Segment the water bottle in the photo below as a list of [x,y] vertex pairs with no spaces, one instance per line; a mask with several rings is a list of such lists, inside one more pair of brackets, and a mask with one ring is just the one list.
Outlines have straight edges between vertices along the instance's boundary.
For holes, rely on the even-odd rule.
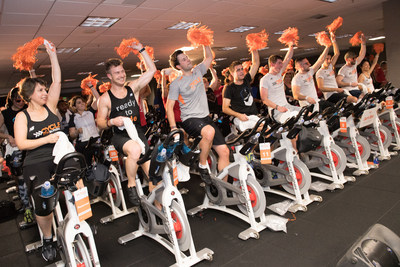
[[181,149],[182,153],[185,154],[189,153],[191,150],[184,142],[183,145]]
[[375,158],[374,156],[373,162],[375,167],[378,168],[379,166],[379,160],[377,156]]
[[257,143],[260,135],[260,133],[256,133],[258,134],[253,135],[250,139],[243,147],[240,151],[240,152],[242,155],[246,155],[251,152],[251,151]]
[[41,196],[46,197],[48,197],[54,194],[54,186],[48,181],[44,181],[46,182],[42,185],[41,190]]
[[167,159],[167,150],[164,148],[162,148],[161,151],[160,150],[156,158],[156,161],[161,163],[166,161]]

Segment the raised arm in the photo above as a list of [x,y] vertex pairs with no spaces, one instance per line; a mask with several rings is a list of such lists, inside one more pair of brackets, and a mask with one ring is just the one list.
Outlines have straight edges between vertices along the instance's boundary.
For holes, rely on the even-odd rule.
[[146,71],[136,80],[129,82],[128,84],[132,89],[134,93],[138,92],[151,81],[156,71],[156,67],[153,61],[148,54],[141,43],[134,43],[133,42],[132,47],[140,52],[144,61],[146,67]]
[[336,37],[334,33],[332,32],[330,33],[331,39],[331,41],[333,46],[334,54],[331,60],[331,63],[333,67],[335,66],[340,54],[340,51],[338,45],[336,41]]
[[92,104],[91,102],[91,107],[95,110],[99,109],[98,108],[98,102],[100,98],[100,95],[96,88],[89,82],[88,85],[92,93],[93,97]]
[[361,34],[361,39],[362,43],[361,44],[361,48],[359,54],[359,55],[356,60],[356,63],[357,65],[360,64],[365,57],[366,51],[366,38],[364,34]]
[[204,58],[202,62],[205,65],[206,69],[210,68],[213,58],[212,51],[210,46],[203,46]]
[[252,64],[250,68],[249,73],[251,75],[251,79],[255,79],[254,78],[258,71],[260,65],[260,61],[259,54],[258,50],[254,50],[251,52],[252,58]]
[[284,61],[283,59],[282,72],[285,70],[293,56],[293,50],[294,52],[293,44],[290,44],[289,47],[289,49],[285,56]]
[[329,46],[325,46],[325,48],[320,56],[316,62],[311,67],[314,71],[314,73],[317,72],[317,71],[320,67],[324,61],[327,55],[329,50]]
[[377,64],[379,57],[380,53],[377,53],[375,56],[373,61],[368,72],[369,74],[370,76],[371,74],[374,70]]
[[49,88],[48,95],[47,106],[55,113],[56,113],[58,100],[59,100],[61,89],[61,71],[58,60],[55,45],[49,42],[45,42],[45,44],[46,50],[49,55],[52,68],[52,83]]
[[211,73],[212,77],[212,79],[209,85],[209,86],[214,92],[217,88],[218,84],[218,78],[216,70],[212,67],[212,64],[209,69]]

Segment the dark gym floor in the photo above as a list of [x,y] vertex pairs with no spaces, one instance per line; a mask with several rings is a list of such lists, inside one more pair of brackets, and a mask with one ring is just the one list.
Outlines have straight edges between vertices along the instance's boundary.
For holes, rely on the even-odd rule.
[[[218,211],[208,210],[203,213],[203,217],[189,217],[194,241],[197,250],[207,247],[215,252],[213,262],[203,261],[196,266],[328,266],[334,266],[354,242],[375,223],[382,223],[400,236],[400,156],[396,156],[389,161],[380,163],[380,169],[370,171],[370,175],[358,177],[355,183],[346,184],[344,189],[319,193],[324,199],[322,203],[312,203],[306,212],[299,211],[295,215],[296,220],[287,222],[287,233],[265,230],[261,232],[259,240],[251,239],[243,241],[237,237],[240,232],[249,226],[236,218]],[[96,244],[102,266],[168,266],[175,263],[174,256],[163,247],[149,238],[141,237],[122,246],[118,244],[117,238],[137,229],[138,225],[137,214],[126,216],[106,225],[99,224],[99,219],[109,214],[111,210],[104,204],[99,203],[92,206],[94,216],[88,221],[97,226]],[[0,266],[45,266],[39,251],[28,253],[23,252],[25,245],[37,241],[39,237],[37,228],[33,227],[25,230],[19,230],[17,226],[22,219],[22,214],[16,218],[0,224]],[[199,187],[200,179],[193,175],[191,181],[180,184],[190,190],[184,197],[186,208],[189,209],[201,203],[204,195],[203,188]],[[5,194],[6,184],[4,181],[0,186],[0,199],[10,199],[12,196]],[[267,206],[284,199],[273,195],[267,194]],[[295,218],[289,211],[285,216],[289,218]],[[266,210],[267,215],[272,211]]]

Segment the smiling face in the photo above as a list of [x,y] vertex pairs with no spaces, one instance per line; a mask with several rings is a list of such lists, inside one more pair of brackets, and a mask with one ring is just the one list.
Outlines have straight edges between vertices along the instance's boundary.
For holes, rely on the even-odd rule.
[[177,56],[177,59],[179,63],[179,65],[177,65],[177,68],[185,72],[191,71],[191,70],[193,67],[193,65],[190,59],[186,54],[182,53]]
[[77,110],[77,111],[81,113],[81,112],[85,111],[86,105],[83,99],[79,97],[79,98],[76,99],[75,103],[75,107]]
[[297,70],[304,73],[304,72],[308,72],[310,69],[311,64],[309,63],[308,58],[307,60],[306,58],[296,63],[296,66]]
[[48,96],[47,89],[44,85],[40,84],[37,83],[35,87],[34,91],[30,98],[31,102],[35,102],[34,103],[44,106],[47,102]]
[[370,69],[370,63],[368,61],[364,61],[361,67],[362,72],[368,72]]
[[283,66],[283,61],[280,59],[276,59],[278,60],[274,63],[270,63],[270,71],[273,73],[279,73],[281,70]]
[[111,66],[107,74],[107,76],[111,81],[111,83],[116,85],[119,86],[124,86],[124,85],[126,81],[126,74],[122,64],[118,66]]
[[323,66],[325,68],[326,68],[332,63],[332,59],[331,55],[327,55],[324,61]]

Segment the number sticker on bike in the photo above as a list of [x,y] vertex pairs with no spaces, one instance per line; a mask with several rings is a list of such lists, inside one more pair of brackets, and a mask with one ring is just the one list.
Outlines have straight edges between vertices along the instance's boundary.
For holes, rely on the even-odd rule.
[[73,192],[73,194],[75,201],[75,205],[79,219],[81,222],[92,216],[92,212],[90,204],[88,192],[87,187],[83,187],[82,189],[79,189]]
[[270,143],[268,142],[266,143],[260,143],[259,145],[260,151],[261,163],[264,164],[271,164],[272,162],[271,154],[271,150]]
[[347,132],[347,122],[346,117],[340,117],[340,132],[345,133]]
[[386,99],[386,109],[392,109],[393,107],[393,98],[392,96],[388,96]]

